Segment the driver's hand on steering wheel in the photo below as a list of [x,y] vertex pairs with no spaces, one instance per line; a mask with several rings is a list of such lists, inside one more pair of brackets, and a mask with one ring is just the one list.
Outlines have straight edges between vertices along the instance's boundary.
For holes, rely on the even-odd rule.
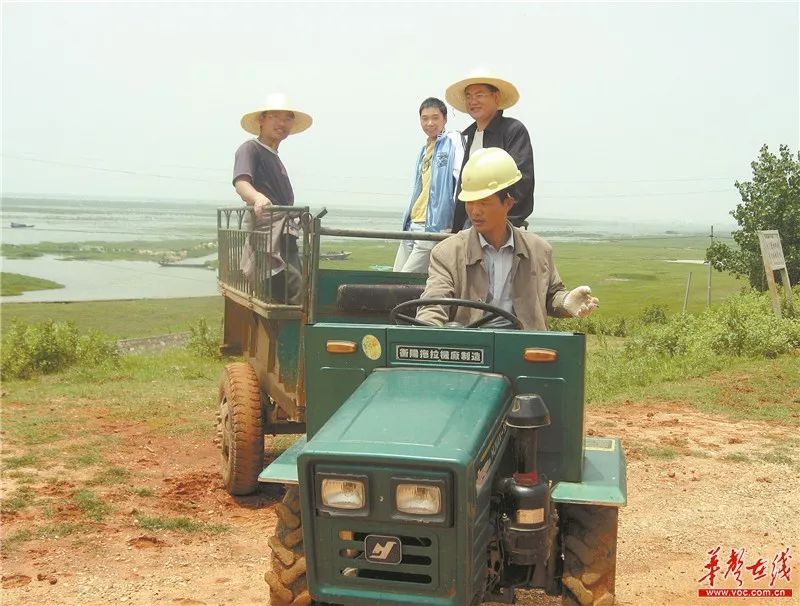
[[591,290],[589,286],[583,285],[571,290],[564,299],[563,306],[572,316],[581,318],[587,316],[592,313],[595,309],[599,308],[599,299],[591,295]]

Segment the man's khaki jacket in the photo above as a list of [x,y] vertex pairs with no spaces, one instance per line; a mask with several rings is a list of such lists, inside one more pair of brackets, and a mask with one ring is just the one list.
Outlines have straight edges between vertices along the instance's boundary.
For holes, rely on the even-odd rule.
[[[524,231],[509,224],[514,236],[514,258],[509,277],[512,283],[513,312],[522,322],[526,330],[548,330],[546,316],[562,317],[571,315],[563,309],[563,301],[568,292],[561,280],[552,257],[552,248],[548,242],[533,233]],[[441,242],[432,250],[427,283],[421,298],[453,297],[486,303],[489,295],[489,277],[478,235],[473,227],[454,235]],[[453,310],[442,306],[433,305],[418,308],[417,318],[440,325],[452,319],[465,325],[482,318],[486,312],[482,310],[458,307],[452,317]]]

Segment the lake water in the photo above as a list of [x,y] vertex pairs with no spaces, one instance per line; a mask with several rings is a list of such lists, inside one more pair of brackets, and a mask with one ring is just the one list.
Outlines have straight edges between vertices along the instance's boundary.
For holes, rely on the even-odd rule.
[[38,277],[64,284],[62,289],[29,291],[19,296],[0,296],[0,301],[7,302],[106,300],[144,298],[169,298],[217,295],[216,271],[199,268],[162,267],[153,262],[137,261],[62,261],[48,255],[42,258],[30,259],[2,259],[2,271]]
[[[11,244],[32,244],[40,242],[73,242],[151,240],[157,241],[192,238],[216,239],[216,208],[238,206],[233,201],[124,201],[81,199],[7,198],[0,201],[0,220],[2,241]],[[62,261],[50,255],[34,259],[0,259],[1,270],[52,280],[65,285],[63,289],[35,291],[12,297],[0,297],[0,302],[65,301],[134,298],[165,298],[216,295],[216,272],[205,269],[160,267],[157,263],[140,261]],[[662,235],[667,230],[702,233],[703,228],[611,221],[576,221],[542,218],[533,216],[532,229],[550,241],[597,240],[615,236]],[[328,227],[394,231],[400,229],[401,210],[330,208],[322,223]],[[32,224],[33,228],[10,228],[10,222]]]

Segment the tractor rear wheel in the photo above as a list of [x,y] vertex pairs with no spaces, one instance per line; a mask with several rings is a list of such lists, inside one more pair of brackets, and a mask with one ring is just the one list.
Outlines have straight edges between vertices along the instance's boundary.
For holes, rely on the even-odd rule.
[[277,522],[275,534],[268,541],[272,551],[271,568],[265,574],[265,579],[270,587],[270,606],[306,606],[314,604],[307,588],[306,569],[300,511],[298,486],[289,486],[281,503],[276,505]]
[[612,606],[615,602],[615,585],[618,509],[614,507],[566,505],[561,507],[562,533],[562,543],[564,551],[564,564],[562,578],[562,605],[567,606]]
[[236,496],[249,494],[255,491],[258,485],[258,476],[263,467],[264,445],[260,389],[256,373],[249,363],[238,362],[229,364],[223,370],[219,386],[218,440],[221,451],[221,473],[224,486],[229,493]]

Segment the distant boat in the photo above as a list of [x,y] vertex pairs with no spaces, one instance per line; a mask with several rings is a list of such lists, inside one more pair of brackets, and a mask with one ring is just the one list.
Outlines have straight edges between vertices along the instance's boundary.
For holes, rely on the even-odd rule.
[[15,222],[11,222],[10,224],[11,228],[32,228],[35,226],[32,224],[28,224]]
[[159,265],[163,267],[171,267],[194,268],[213,269],[213,267],[207,263],[175,262],[166,261],[162,260],[163,261],[159,261]]
[[340,251],[336,252],[330,251],[332,252],[324,252],[320,253],[320,260],[344,260],[348,259],[352,252],[346,251]]

